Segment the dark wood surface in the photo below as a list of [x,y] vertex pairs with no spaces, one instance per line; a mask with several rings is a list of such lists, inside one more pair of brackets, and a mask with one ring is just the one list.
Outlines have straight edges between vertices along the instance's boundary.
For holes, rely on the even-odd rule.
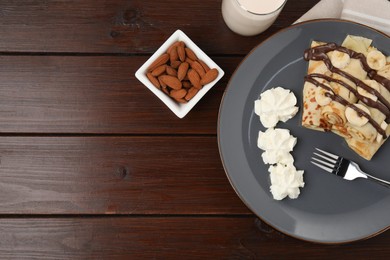
[[[252,214],[234,192],[224,172],[219,155],[216,134],[219,105],[230,76],[248,52],[268,36],[289,25],[316,4],[319,0],[289,1],[273,26],[261,35],[252,37],[242,37],[231,32],[223,22],[220,9],[221,1],[196,1],[192,0],[146,1],[117,0],[53,1],[22,0],[18,1],[0,1],[0,246],[0,259],[282,259],[296,258],[311,259],[347,258],[384,259],[390,257],[390,231],[370,239],[343,245],[321,245],[298,240],[285,235],[271,227]],[[135,78],[134,73],[175,29],[181,29],[221,66],[226,74],[184,119],[179,119],[143,85]]]

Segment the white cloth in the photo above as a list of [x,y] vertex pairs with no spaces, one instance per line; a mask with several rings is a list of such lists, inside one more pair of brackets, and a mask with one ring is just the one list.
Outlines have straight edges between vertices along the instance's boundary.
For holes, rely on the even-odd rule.
[[359,23],[364,24],[390,35],[390,0],[322,0],[295,22],[295,23],[313,19],[330,18],[335,18],[353,21]]

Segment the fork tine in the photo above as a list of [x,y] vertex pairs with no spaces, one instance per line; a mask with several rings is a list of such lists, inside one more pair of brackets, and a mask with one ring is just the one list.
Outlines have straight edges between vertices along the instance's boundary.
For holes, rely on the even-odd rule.
[[337,159],[340,157],[336,155],[322,150],[318,148],[315,148],[316,150],[321,152],[326,155],[332,158],[337,160]]
[[331,173],[334,171],[332,170],[334,169],[330,168],[327,167],[312,161],[310,161],[311,163],[324,170]]
[[331,164],[336,164],[337,162],[338,161],[333,159],[318,153],[315,152],[312,154],[316,155],[321,158],[326,160],[327,161],[333,163]]
[[316,161],[325,166],[327,166],[333,169],[335,166],[335,164],[327,162],[328,161],[324,161],[320,159],[313,157],[311,157],[311,159]]

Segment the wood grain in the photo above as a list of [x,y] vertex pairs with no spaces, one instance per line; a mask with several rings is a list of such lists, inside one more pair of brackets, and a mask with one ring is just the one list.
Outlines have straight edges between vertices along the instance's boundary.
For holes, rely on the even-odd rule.
[[0,137],[0,214],[226,214],[251,214],[240,200],[231,187],[225,174],[218,153],[216,137],[144,137]]
[[[224,23],[220,11],[222,1],[169,0],[165,1],[119,0],[41,0],[22,0],[18,1],[0,1],[0,172],[0,259],[291,259],[388,259],[390,254],[390,231],[364,241],[341,245],[322,245],[304,242],[284,235],[255,217],[237,196],[227,179],[219,156],[216,137],[218,110],[223,93],[234,70],[249,51],[277,31],[290,25],[320,0],[289,1],[276,21],[267,31],[255,37],[242,37],[231,32]],[[135,72],[176,29],[181,29],[225,71],[225,76],[195,107],[184,119],[179,119],[134,76]]]
[[213,57],[216,63],[222,67],[226,74],[202,99],[184,119],[180,119],[174,115],[172,111],[134,76],[135,72],[148,58],[135,56],[123,57],[85,57],[63,56],[1,56],[0,61],[0,125],[0,132],[13,133],[84,133],[149,134],[153,133],[164,134],[186,133],[209,134],[216,134],[218,111],[223,92],[231,75],[237,66],[241,59],[236,57],[228,58]]
[[72,1],[64,0],[49,1],[24,0],[20,1],[0,1],[0,36],[0,52],[50,52],[91,53],[153,53],[176,29],[181,29],[207,53],[212,54],[239,54],[244,55],[256,45],[278,30],[292,23],[320,0],[288,1],[283,11],[272,27],[264,33],[255,37],[242,37],[231,32],[224,23],[221,13],[221,1],[199,1],[185,0],[151,1],[135,0],[131,1],[123,0]]
[[291,238],[272,229],[262,222],[252,217],[190,217],[186,218],[176,217],[109,217],[107,218],[71,218],[3,219],[0,224],[0,255],[7,259],[130,259],[280,259],[304,259],[387,259],[390,253],[388,245],[390,238],[389,232],[368,240],[346,245],[326,245],[312,244]]

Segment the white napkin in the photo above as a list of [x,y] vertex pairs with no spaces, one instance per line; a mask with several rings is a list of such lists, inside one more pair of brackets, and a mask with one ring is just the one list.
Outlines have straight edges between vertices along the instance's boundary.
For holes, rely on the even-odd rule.
[[322,0],[295,22],[295,23],[313,19],[328,18],[338,18],[357,22],[371,27],[390,35],[390,0]]

